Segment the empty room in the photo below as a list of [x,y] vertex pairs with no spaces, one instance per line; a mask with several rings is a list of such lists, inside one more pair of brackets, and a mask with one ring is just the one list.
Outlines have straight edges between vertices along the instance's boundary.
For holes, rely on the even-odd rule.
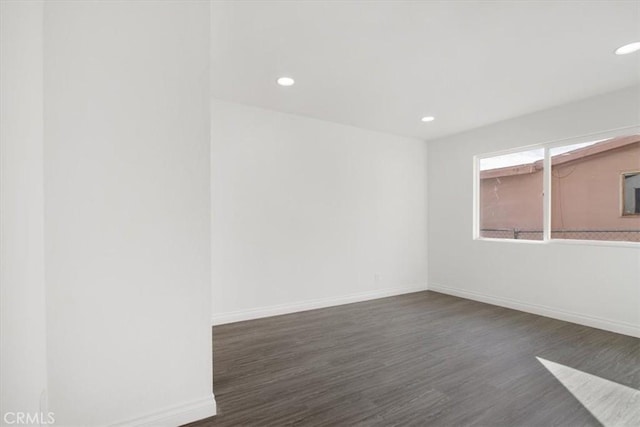
[[630,426],[640,426],[640,1],[176,0],[0,0],[0,280],[0,425],[92,427],[123,426]]

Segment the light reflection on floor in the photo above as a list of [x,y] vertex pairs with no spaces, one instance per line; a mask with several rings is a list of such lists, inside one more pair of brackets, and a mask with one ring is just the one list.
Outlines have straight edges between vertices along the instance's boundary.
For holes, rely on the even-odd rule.
[[631,426],[635,427],[640,426],[640,391],[623,385],[585,372],[538,357],[537,358],[572,395],[599,421],[606,427]]

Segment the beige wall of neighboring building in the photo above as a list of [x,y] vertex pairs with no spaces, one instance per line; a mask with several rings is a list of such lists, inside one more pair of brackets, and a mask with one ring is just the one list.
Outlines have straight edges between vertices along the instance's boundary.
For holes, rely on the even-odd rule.
[[552,230],[589,229],[623,230],[630,229],[640,229],[640,216],[622,216],[622,176],[625,172],[640,171],[640,141],[636,143],[558,165],[552,167]]
[[480,229],[503,229],[542,230],[543,224],[543,175],[541,170],[530,173],[481,179],[480,194]]

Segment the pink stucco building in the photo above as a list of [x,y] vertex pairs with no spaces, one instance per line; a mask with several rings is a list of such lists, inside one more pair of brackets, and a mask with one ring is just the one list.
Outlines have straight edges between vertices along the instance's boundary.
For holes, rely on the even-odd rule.
[[[551,200],[552,238],[600,240],[640,241],[640,135],[632,135],[607,140],[556,155],[552,148],[552,177]],[[531,163],[480,171],[480,219],[481,237],[492,237],[542,240],[543,218],[543,160]]]

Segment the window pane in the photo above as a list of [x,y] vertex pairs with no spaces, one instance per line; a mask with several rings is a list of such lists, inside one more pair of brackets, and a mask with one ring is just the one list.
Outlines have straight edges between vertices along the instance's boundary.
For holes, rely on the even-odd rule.
[[640,185],[640,135],[631,135],[604,140],[555,148],[550,150],[552,170],[551,195],[551,237],[555,239],[622,241],[640,242],[640,216],[637,210]]
[[640,214],[640,171],[623,174],[624,179],[623,184],[623,215],[636,215]]
[[543,240],[543,162],[544,154],[543,149],[537,149],[510,154],[480,159],[480,191],[479,195],[480,231],[480,237],[533,240]]

